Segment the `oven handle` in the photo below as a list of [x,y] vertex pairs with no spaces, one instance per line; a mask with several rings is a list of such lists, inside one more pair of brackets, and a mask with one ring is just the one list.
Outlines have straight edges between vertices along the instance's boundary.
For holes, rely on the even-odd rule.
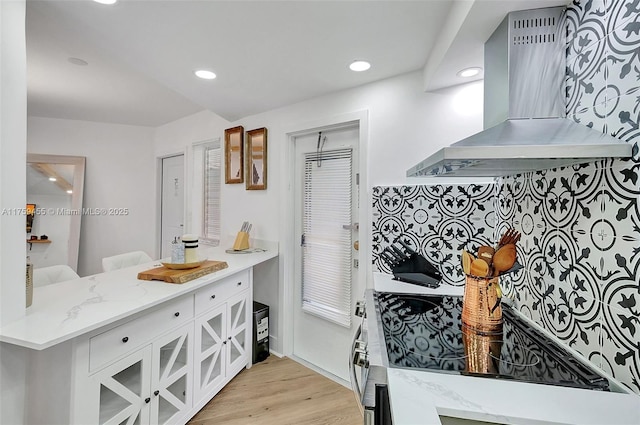
[[349,358],[349,367],[351,382],[351,386],[358,404],[358,406],[362,414],[364,414],[364,408],[362,404],[362,393],[359,386],[358,386],[356,370],[355,369],[354,357],[356,345],[356,342],[360,337],[362,333],[362,324],[360,324],[357,329],[354,336],[350,353]]

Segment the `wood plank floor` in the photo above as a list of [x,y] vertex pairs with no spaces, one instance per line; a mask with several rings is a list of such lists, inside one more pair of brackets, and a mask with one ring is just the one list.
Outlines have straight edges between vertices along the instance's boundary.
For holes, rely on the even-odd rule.
[[253,424],[268,425],[327,425],[331,424],[348,425],[362,425],[363,420],[352,391],[337,383],[288,358],[281,358],[271,355],[266,360],[255,365],[249,370],[245,369],[217,394],[188,424],[193,425],[249,425]]

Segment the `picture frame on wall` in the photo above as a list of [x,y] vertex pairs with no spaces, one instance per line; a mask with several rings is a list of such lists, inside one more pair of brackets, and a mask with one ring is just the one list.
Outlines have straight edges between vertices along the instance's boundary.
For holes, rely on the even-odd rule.
[[229,128],[230,129],[225,129],[225,183],[228,184],[244,183],[244,128],[240,126]]
[[267,128],[261,128],[255,129],[247,132],[246,147],[246,190],[266,190],[267,186]]
[[31,233],[32,231],[33,223],[35,216],[36,204],[28,203],[26,205],[26,233]]

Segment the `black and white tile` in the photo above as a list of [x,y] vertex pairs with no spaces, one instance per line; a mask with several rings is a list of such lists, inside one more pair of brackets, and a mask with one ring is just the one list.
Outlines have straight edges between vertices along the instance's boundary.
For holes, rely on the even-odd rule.
[[460,263],[460,253],[461,249],[476,250],[481,245],[492,244],[495,223],[494,198],[494,185],[427,185],[421,186],[373,187],[372,259],[375,270],[391,273],[390,267],[378,255],[386,248],[401,239],[412,247],[440,269],[447,283],[459,286],[464,284]]
[[473,252],[481,244],[493,244],[509,226],[523,233],[518,248],[518,259],[525,266],[523,270],[501,280],[504,292],[520,311],[633,391],[640,394],[640,204],[640,10],[640,0],[573,0],[567,11],[567,65],[566,84],[567,118],[633,145],[633,158],[604,160],[575,166],[499,178],[494,185],[455,185],[376,187],[373,192],[373,261],[375,269],[390,272],[378,254],[401,237],[440,268],[448,284],[463,285],[459,254],[463,247]]
[[[524,233],[520,248],[528,258],[525,272],[509,283],[509,293],[520,310],[599,367],[636,392],[640,394],[640,205],[640,156],[638,150],[640,132],[640,1],[589,0],[572,2],[567,14],[568,29],[567,62],[567,117],[581,124],[612,135],[633,145],[633,158],[608,160],[503,179],[497,186],[498,228],[512,226]],[[518,184],[526,189],[512,199],[501,199],[513,195]],[[541,228],[535,235],[530,228]]]

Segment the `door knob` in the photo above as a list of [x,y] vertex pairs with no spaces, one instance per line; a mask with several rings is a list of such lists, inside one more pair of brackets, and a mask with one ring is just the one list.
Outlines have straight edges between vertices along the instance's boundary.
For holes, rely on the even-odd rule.
[[342,225],[343,229],[348,230],[353,230],[358,231],[359,229],[359,223],[352,223],[354,224],[346,225]]
[[359,250],[359,241],[357,240],[353,243],[353,247],[356,251]]

